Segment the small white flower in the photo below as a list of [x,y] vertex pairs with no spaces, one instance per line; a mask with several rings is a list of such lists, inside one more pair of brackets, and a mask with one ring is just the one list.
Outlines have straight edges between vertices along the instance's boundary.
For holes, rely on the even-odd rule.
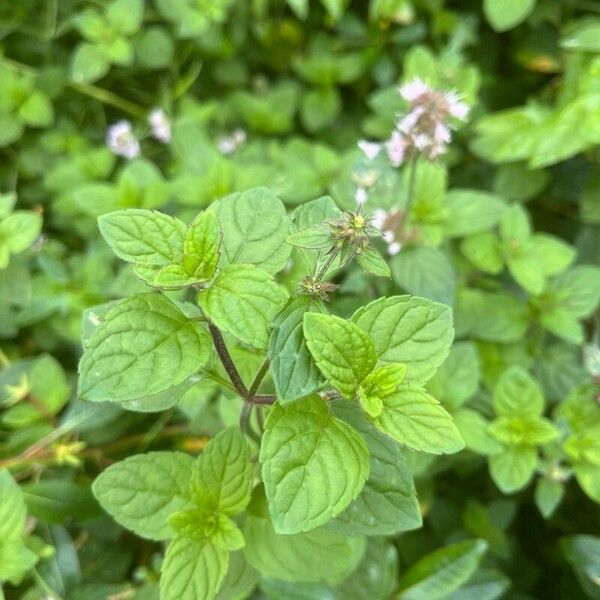
[[463,121],[467,116],[469,112],[469,108],[467,104],[461,101],[457,93],[453,92],[447,92],[445,96],[448,107],[448,111],[450,115]]
[[159,108],[155,108],[148,114],[148,121],[152,129],[152,136],[164,143],[170,143],[172,135],[170,122],[165,112]]
[[381,150],[381,144],[376,143],[365,140],[360,140],[357,144],[359,148],[365,155],[369,160],[373,160],[377,157]]
[[386,211],[382,209],[376,209],[373,214],[371,220],[372,225],[377,229],[382,230],[385,223],[388,215]]
[[130,160],[140,155],[140,144],[133,132],[130,121],[122,120],[108,127],[106,138],[106,144],[113,153],[117,155],[122,156]]
[[430,89],[420,78],[416,78],[411,81],[403,85],[399,88],[399,92],[403,98],[410,102],[413,102],[423,95],[430,91]]
[[395,235],[393,231],[383,231],[382,237],[385,242],[389,244],[393,243],[395,240]]
[[392,256],[393,256],[399,253],[401,249],[401,245],[399,242],[395,241],[388,245],[388,254]]
[[229,155],[233,153],[241,146],[245,143],[247,137],[246,132],[242,129],[237,129],[229,135],[223,136],[218,140],[217,145],[219,151],[225,155]]
[[385,146],[389,159],[393,166],[397,167],[401,165],[404,160],[406,151],[406,142],[403,135],[395,129]]
[[355,200],[357,205],[359,206],[363,206],[366,202],[368,198],[367,190],[363,187],[357,187],[355,194]]

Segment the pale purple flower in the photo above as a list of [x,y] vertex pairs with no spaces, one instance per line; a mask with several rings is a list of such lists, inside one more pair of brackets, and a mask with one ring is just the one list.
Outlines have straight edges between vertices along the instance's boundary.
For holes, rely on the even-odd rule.
[[140,145],[138,140],[133,133],[131,122],[124,120],[116,122],[108,128],[106,138],[106,143],[109,148],[114,154],[125,157],[130,160],[140,155]]
[[399,130],[394,130],[389,140],[385,144],[386,149],[389,159],[393,166],[397,167],[401,165],[406,155],[407,145],[405,138]]
[[416,78],[411,81],[403,85],[399,88],[399,92],[403,98],[410,102],[414,102],[415,101],[424,94],[428,92],[430,89],[420,78]]
[[172,137],[171,124],[165,112],[159,108],[155,108],[148,114],[148,121],[151,127],[153,137],[166,144],[170,142]]
[[371,218],[371,222],[374,227],[379,230],[383,230],[386,221],[389,214],[385,210],[381,209],[376,209],[373,214]]
[[381,150],[381,144],[364,140],[360,140],[357,144],[359,148],[365,155],[369,160],[374,160],[379,154]]

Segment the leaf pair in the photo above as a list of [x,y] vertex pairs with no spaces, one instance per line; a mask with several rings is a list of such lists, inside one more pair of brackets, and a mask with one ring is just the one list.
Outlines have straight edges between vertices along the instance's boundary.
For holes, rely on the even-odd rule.
[[464,444],[449,415],[438,402],[417,383],[426,381],[447,355],[453,336],[450,311],[441,305],[421,299],[401,297],[379,299],[356,312],[350,321],[327,315],[309,313],[304,316],[304,332],[308,347],[321,372],[332,386],[346,399],[358,398],[369,419],[381,431],[399,442],[417,450],[438,454],[461,450]]
[[219,259],[222,234],[216,214],[210,209],[201,212],[188,228],[178,219],[155,211],[140,209],[128,209],[107,214],[99,217],[99,225],[102,235],[118,257],[134,265],[133,270],[140,279],[151,286],[167,289],[177,289],[206,282],[211,279],[216,270]]
[[218,435],[208,443],[202,455],[195,461],[187,455],[176,452],[156,452],[130,457],[109,467],[94,482],[93,491],[102,506],[124,527],[143,537],[156,540],[170,540],[161,572],[161,600],[194,600],[215,596],[227,572],[230,551],[242,547],[244,542],[241,532],[231,518],[244,510],[250,500],[253,478],[250,450],[243,435],[236,428],[229,428]]

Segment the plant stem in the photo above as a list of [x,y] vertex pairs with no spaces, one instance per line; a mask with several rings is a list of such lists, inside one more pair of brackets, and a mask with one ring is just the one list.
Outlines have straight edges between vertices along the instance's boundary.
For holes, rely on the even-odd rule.
[[414,200],[415,192],[416,178],[418,155],[415,155],[411,160],[409,168],[409,179],[406,204],[404,210],[401,220],[400,227],[403,228],[410,214]]
[[209,331],[213,340],[214,345],[221,362],[227,373],[233,385],[239,394],[245,401],[249,401],[250,399],[249,393],[233,361],[220,331],[210,320],[208,323]]
[[327,274],[328,269],[329,269],[339,253],[339,249],[336,248],[335,251],[331,252],[327,260],[320,269],[315,276],[315,281],[321,281],[323,277]]
[[254,398],[263,379],[268,371],[270,365],[270,361],[267,357],[259,370],[256,375],[254,380],[251,385],[248,393],[250,398]]

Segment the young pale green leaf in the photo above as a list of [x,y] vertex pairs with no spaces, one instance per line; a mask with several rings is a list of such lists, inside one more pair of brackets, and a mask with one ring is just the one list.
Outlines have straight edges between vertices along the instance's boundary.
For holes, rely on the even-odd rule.
[[489,545],[483,540],[465,540],[439,549],[428,555],[409,568],[400,579],[399,584],[400,591],[398,598],[405,600],[437,600],[445,597],[468,581],[476,570]]
[[154,276],[152,282],[154,286],[172,288],[183,287],[208,281],[215,273],[219,259],[221,242],[221,232],[219,222],[214,212],[209,209],[202,212],[193,222],[187,231],[183,244],[183,255],[180,263],[164,266],[154,274],[145,276],[144,279]]
[[503,452],[503,446],[491,436],[488,430],[490,424],[478,411],[467,408],[460,408],[453,416],[455,424],[461,435],[465,443],[466,448],[474,452],[485,456],[497,454]]
[[303,329],[303,319],[306,312],[324,312],[324,308],[321,303],[311,300],[307,295],[292,297],[272,323],[272,332],[269,345],[269,355],[271,362],[270,371],[272,375],[277,393],[278,401],[284,404],[307,396],[316,391],[319,386],[320,378],[319,371],[314,360],[307,347]]
[[203,506],[195,509],[178,511],[169,517],[168,523],[175,532],[175,537],[185,537],[201,543],[208,539],[221,549],[228,551],[240,550],[244,545],[244,539],[242,533],[233,520],[226,515],[215,511],[209,506]]
[[536,6],[537,0],[484,0],[483,7],[484,13],[488,21],[496,32],[501,32],[506,31],[515,27],[522,22],[529,16]]
[[448,354],[454,335],[452,324],[452,312],[449,307],[421,298],[406,296],[395,296],[387,298],[381,298],[357,310],[350,320],[371,337],[377,351],[379,362],[383,364],[404,363],[407,368],[406,377],[408,381],[423,382],[429,380]]
[[266,349],[269,341],[269,325],[287,300],[287,293],[283,288],[274,282],[272,276],[251,265],[231,265],[221,272],[210,287],[200,292],[198,298],[199,303],[206,316],[219,328],[233,335],[241,341],[261,349]]
[[597,307],[600,301],[600,268],[592,265],[577,265],[554,279],[548,289],[548,294],[555,299],[557,305],[574,317],[583,318],[589,316]]
[[577,482],[585,494],[592,500],[597,503],[600,503],[600,467],[598,464],[594,464],[587,462],[577,462],[574,464],[573,471]]
[[290,224],[283,204],[273,192],[266,188],[258,188],[246,191],[234,193],[216,202],[213,206],[221,225],[223,233],[223,245],[220,263],[222,267],[233,264],[253,264],[268,273],[276,273],[284,267],[291,253],[291,245],[284,243],[290,231]]
[[167,520],[170,515],[178,511],[193,507],[190,486],[194,465],[193,457],[179,452],[151,452],[146,454],[134,455],[112,465],[103,471],[94,482],[93,489],[94,494],[104,509],[120,524],[142,537],[155,540],[166,540],[173,535],[173,530],[168,524]]
[[563,498],[565,491],[565,487],[562,483],[545,478],[539,478],[535,490],[535,503],[543,517],[547,519],[551,517],[558,507]]
[[508,245],[509,250],[516,249],[530,238],[531,234],[531,225],[529,216],[527,212],[521,205],[516,204],[505,210],[500,221],[500,235],[504,243]]
[[129,209],[112,212],[101,216],[98,221],[101,234],[117,256],[125,261],[145,265],[157,265],[164,266],[181,261],[186,233],[186,227],[184,223],[175,218],[156,211],[143,209]]
[[351,536],[362,535],[366,536],[391,535],[420,527],[423,523],[412,476],[405,457],[396,442],[378,431],[362,416],[356,406],[344,401],[334,403],[334,413],[348,423],[362,435],[368,446],[370,457],[370,469],[369,476],[361,493],[340,515],[327,524],[327,528]]
[[32,211],[17,210],[13,212],[5,218],[0,221],[0,247],[4,247],[11,254],[15,254],[26,250],[35,240],[41,231],[42,223],[42,218],[40,214]]
[[433,454],[454,453],[464,448],[464,442],[453,422],[452,418],[437,401],[418,385],[406,383],[401,385],[396,392],[383,398],[383,409],[379,416],[370,420],[378,429],[402,444],[416,450]]
[[373,248],[368,248],[358,254],[357,261],[366,272],[379,277],[390,278],[391,276],[391,271],[389,266],[385,260],[378,251]]
[[502,492],[506,494],[513,493],[527,486],[534,474],[537,464],[537,454],[534,447],[526,446],[510,446],[500,453],[494,455],[489,458],[489,465],[491,477]]
[[538,268],[542,271],[545,276],[553,276],[558,274],[565,270],[573,261],[576,255],[574,248],[563,241],[559,238],[545,234],[534,234],[531,239],[532,251],[535,255],[538,261]]
[[511,274],[519,285],[526,291],[534,295],[538,295],[543,292],[546,284],[546,279],[543,271],[540,267],[539,262],[529,239],[521,247],[507,258],[507,265]]
[[[21,539],[18,538],[0,539],[0,583],[7,581],[15,585],[19,585],[28,571],[35,565],[39,558],[34,552],[25,545]],[[2,594],[2,589],[0,586],[0,594]]]
[[214,599],[227,572],[229,560],[229,552],[222,549],[208,539],[200,541],[184,537],[177,537],[170,542],[161,568],[160,585],[160,600],[210,600]]
[[202,506],[208,505],[221,512],[232,515],[239,513],[244,509],[250,500],[253,477],[252,459],[249,446],[240,430],[234,427],[229,427],[210,440],[203,452],[197,459],[192,480],[192,493],[195,501]]
[[121,301],[109,311],[91,336],[79,365],[79,394],[84,400],[122,402],[156,394],[182,382],[196,372],[209,358],[211,347],[209,334],[200,324],[189,319],[168,299],[157,294],[140,294]]
[[383,398],[388,395],[396,391],[399,385],[404,381],[406,373],[406,365],[399,363],[394,363],[375,369],[369,374],[362,383],[359,388],[359,400],[362,407],[371,417],[378,417],[383,408]]
[[543,445],[557,438],[559,433],[551,421],[543,418],[535,417],[500,417],[493,422],[489,428],[489,433],[496,439],[506,445]]
[[362,557],[365,545],[364,538],[356,537],[345,537],[337,533],[321,528],[305,533],[293,535],[280,535],[276,533],[268,519],[248,514],[244,525],[243,532],[246,542],[243,552],[248,562],[265,577],[294,582],[310,582],[323,580],[338,581],[355,568]]
[[367,445],[361,436],[351,427],[331,414],[329,407],[319,397],[312,397],[306,400],[283,406],[275,405],[267,419],[260,454],[263,481],[275,530],[279,533],[288,534],[309,531],[327,522],[340,513],[355,499],[362,489],[369,473],[369,455]]
[[13,478],[7,470],[3,469],[0,472],[0,540],[17,539],[21,536],[25,525],[26,507],[21,490]]
[[494,391],[494,409],[498,415],[508,417],[538,417],[542,414],[544,406],[544,400],[542,392],[537,382],[521,367],[515,365],[506,370],[499,379]]
[[353,398],[357,387],[373,369],[376,363],[376,355],[374,346],[369,336],[352,323],[338,317],[317,313],[305,313],[304,318],[304,334],[307,345],[320,371],[333,387],[339,391],[345,398]]

